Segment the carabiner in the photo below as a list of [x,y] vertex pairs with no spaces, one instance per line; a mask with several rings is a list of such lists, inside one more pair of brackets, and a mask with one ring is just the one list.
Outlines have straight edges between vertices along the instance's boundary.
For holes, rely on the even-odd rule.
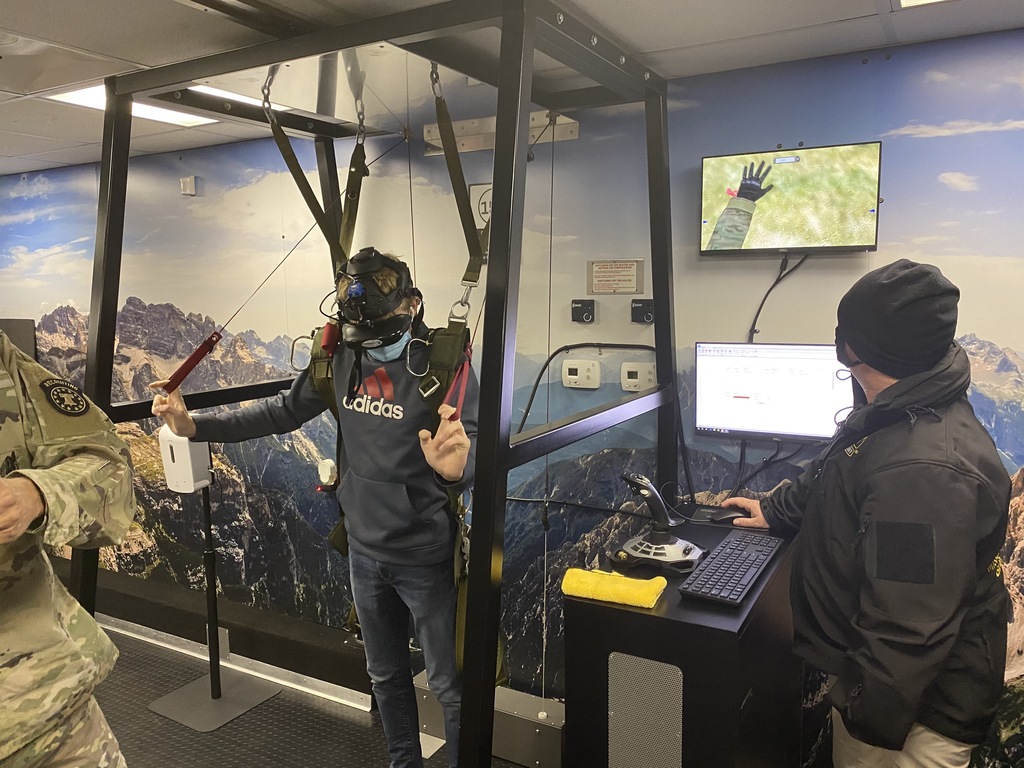
[[289,360],[289,367],[294,371],[300,373],[306,369],[306,366],[302,367],[297,367],[295,364],[295,360],[296,344],[300,341],[308,339],[312,343],[316,331],[311,331],[308,336],[300,336],[293,339],[291,346]]
[[431,62],[431,70],[430,74],[431,88],[434,98],[443,100],[443,93],[441,87],[437,62]]

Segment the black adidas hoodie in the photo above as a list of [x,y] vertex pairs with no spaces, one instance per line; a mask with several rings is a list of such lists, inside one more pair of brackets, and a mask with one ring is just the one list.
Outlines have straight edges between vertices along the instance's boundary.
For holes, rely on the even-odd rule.
[[[337,494],[345,515],[349,546],[381,562],[427,565],[453,559],[454,523],[448,508],[447,485],[462,490],[472,484],[475,461],[479,386],[471,369],[462,410],[462,422],[471,444],[464,476],[459,482],[448,484],[425,462],[417,432],[432,428],[432,409],[417,389],[422,377],[410,372],[425,373],[429,355],[429,346],[414,338],[407,360],[405,352],[395,361],[381,363],[361,354],[362,385],[349,403],[344,402],[355,353],[340,345],[332,363],[342,439],[338,458],[339,486]],[[247,407],[224,413],[195,415],[197,441],[237,442],[262,436],[289,433],[327,409],[326,403],[311,387],[307,372],[302,372],[287,391]]]

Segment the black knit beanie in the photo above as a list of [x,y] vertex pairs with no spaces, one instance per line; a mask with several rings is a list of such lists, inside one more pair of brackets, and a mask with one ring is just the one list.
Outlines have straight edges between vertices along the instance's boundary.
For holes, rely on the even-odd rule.
[[898,379],[931,369],[946,353],[953,342],[956,330],[959,290],[934,266],[901,259],[868,273],[855,283],[838,304],[837,344],[845,340],[858,359],[880,372]]

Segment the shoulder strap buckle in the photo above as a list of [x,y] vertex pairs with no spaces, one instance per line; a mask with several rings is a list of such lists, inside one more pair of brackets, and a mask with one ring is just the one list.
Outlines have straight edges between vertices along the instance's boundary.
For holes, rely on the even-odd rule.
[[437,391],[441,385],[441,383],[436,376],[430,375],[422,379],[418,387],[420,393],[423,398],[427,399]]

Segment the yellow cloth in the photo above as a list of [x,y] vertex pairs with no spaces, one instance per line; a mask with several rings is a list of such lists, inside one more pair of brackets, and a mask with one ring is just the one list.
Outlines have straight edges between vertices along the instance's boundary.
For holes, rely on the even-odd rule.
[[618,603],[651,609],[656,604],[667,583],[666,578],[659,576],[649,579],[638,579],[624,576],[617,573],[597,570],[591,571],[571,567],[566,571],[562,584],[563,594]]

